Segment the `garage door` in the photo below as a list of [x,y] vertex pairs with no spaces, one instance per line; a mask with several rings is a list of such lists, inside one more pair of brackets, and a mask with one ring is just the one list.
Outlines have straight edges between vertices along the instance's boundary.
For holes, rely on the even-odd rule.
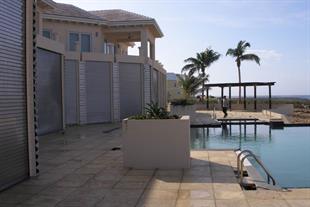
[[120,74],[120,109],[121,119],[126,118],[133,115],[141,114],[142,112],[142,77],[141,64],[121,63],[119,64]]
[[37,89],[38,117],[38,135],[43,135],[49,133],[56,132],[62,130],[62,97],[61,64],[61,55],[56,53],[41,49],[38,49],[37,54]]
[[87,123],[97,123],[110,122],[111,120],[111,63],[92,61],[86,61],[86,94],[87,116]]
[[65,61],[64,74],[65,78],[64,82],[65,92],[64,98],[65,97],[65,117],[66,124],[77,124],[78,122],[78,80],[78,72],[78,62],[74,60],[67,60]]
[[11,0],[13,1],[1,1],[0,8],[0,191],[28,177],[29,172],[28,167],[27,115],[26,90],[26,75],[24,51],[24,39],[25,31],[23,18],[24,14],[24,1]]

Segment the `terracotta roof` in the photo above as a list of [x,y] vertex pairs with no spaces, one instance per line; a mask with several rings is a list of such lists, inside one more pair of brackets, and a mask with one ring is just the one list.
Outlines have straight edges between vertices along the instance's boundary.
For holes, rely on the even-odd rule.
[[91,14],[96,15],[106,20],[111,21],[144,21],[153,20],[155,19],[146,16],[131,12],[119,9],[114,9],[112,10],[103,10],[89,11]]
[[63,16],[73,17],[90,19],[99,20],[105,20],[105,19],[95,15],[91,13],[77,7],[69,4],[57,3],[55,3],[55,8],[52,10],[50,10],[43,13],[48,14]]

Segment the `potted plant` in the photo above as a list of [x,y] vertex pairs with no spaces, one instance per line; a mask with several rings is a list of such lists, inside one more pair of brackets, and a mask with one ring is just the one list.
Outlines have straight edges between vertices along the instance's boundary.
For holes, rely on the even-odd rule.
[[145,110],[145,114],[127,118],[123,120],[122,125],[123,134],[122,132],[123,144],[122,143],[124,166],[139,169],[153,169],[157,168],[164,169],[175,169],[190,168],[190,124],[188,116],[183,116],[171,115],[163,108],[159,107],[157,103],[150,103]]

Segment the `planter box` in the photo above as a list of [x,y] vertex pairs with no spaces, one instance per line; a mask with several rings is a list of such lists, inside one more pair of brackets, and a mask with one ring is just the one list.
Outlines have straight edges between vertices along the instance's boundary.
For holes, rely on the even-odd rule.
[[186,106],[179,105],[173,106],[175,105],[171,105],[170,108],[170,114],[183,115],[191,116],[189,117],[191,118],[189,119],[194,120],[196,116],[196,105],[184,105]]
[[180,119],[150,120],[132,120],[124,119],[122,123],[123,136],[122,134],[123,142],[122,148],[123,154],[124,166],[139,169],[153,169],[157,168],[164,169],[175,169],[190,168],[190,122],[188,116],[184,116]]

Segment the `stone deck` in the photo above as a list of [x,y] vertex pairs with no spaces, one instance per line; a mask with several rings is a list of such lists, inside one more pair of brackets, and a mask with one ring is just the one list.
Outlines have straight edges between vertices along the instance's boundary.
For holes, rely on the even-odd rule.
[[242,191],[234,176],[233,168],[236,164],[236,158],[233,151],[191,151],[192,165],[191,169],[183,170],[135,170],[122,167],[122,151],[111,151],[112,148],[121,144],[119,125],[92,125],[88,126],[69,128],[64,135],[58,134],[40,138],[40,176],[25,181],[5,191],[0,193],[0,207],[18,206],[31,207],[112,207],[171,207],[276,207],[310,207],[310,189],[295,189],[290,192],[278,192],[265,190],[249,191]]

